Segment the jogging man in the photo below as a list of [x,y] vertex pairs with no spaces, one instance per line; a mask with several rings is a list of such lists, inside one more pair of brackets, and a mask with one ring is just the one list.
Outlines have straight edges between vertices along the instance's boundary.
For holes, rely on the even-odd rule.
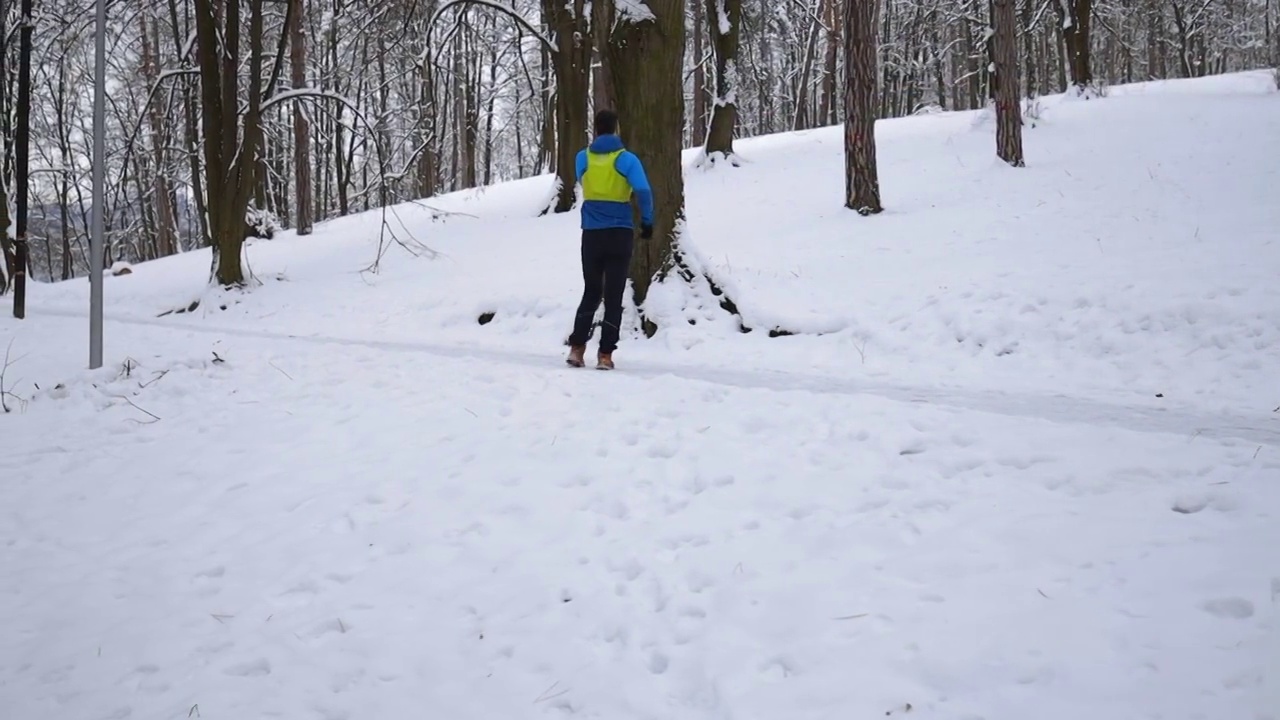
[[614,369],[612,355],[618,344],[622,311],[622,303],[634,242],[632,194],[638,198],[641,211],[641,239],[649,240],[653,233],[653,196],[641,161],[625,148],[618,134],[618,117],[613,111],[603,110],[596,114],[594,122],[595,138],[589,147],[579,152],[576,159],[576,176],[582,186],[584,199],[581,210],[582,243],[581,250],[584,289],[569,341],[571,349],[566,363],[576,367],[583,367],[587,340],[596,310],[603,298],[605,309],[596,367],[606,370]]

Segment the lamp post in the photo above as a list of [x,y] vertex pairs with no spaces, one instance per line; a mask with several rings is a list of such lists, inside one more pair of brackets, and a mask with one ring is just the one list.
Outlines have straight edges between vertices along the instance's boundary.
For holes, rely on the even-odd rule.
[[93,116],[92,203],[93,208],[90,247],[90,369],[99,369],[103,363],[103,281],[105,218],[105,64],[106,0],[96,0],[95,66]]

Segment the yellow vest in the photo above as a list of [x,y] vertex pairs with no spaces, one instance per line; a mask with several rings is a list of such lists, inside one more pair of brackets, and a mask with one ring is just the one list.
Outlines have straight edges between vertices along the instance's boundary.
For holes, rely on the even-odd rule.
[[633,190],[626,178],[615,169],[615,162],[624,149],[602,155],[587,151],[587,168],[583,175],[582,183],[585,200],[592,201],[630,202]]

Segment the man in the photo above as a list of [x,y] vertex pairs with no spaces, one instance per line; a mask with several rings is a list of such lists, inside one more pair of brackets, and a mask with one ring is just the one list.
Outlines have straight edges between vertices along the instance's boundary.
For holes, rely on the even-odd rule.
[[615,112],[603,110],[596,114],[594,124],[595,138],[588,148],[579,152],[576,159],[576,176],[583,189],[584,200],[581,210],[582,244],[581,249],[584,289],[569,341],[571,349],[566,363],[575,367],[583,367],[587,341],[596,309],[603,298],[605,310],[597,362],[598,369],[609,370],[614,368],[612,356],[619,339],[623,297],[633,248],[634,229],[631,199],[633,194],[638,198],[641,211],[641,239],[649,240],[653,233],[653,197],[644,169],[639,159],[625,148],[618,134],[618,118]]

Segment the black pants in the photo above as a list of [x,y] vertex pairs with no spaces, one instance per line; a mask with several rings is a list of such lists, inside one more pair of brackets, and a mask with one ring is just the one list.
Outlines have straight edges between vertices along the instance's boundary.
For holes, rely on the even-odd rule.
[[595,312],[603,298],[605,309],[599,352],[611,353],[616,349],[619,338],[623,298],[633,247],[633,230],[629,228],[609,228],[594,230],[583,230],[581,253],[584,284],[582,299],[575,317],[574,328],[570,338],[570,345],[586,345]]

